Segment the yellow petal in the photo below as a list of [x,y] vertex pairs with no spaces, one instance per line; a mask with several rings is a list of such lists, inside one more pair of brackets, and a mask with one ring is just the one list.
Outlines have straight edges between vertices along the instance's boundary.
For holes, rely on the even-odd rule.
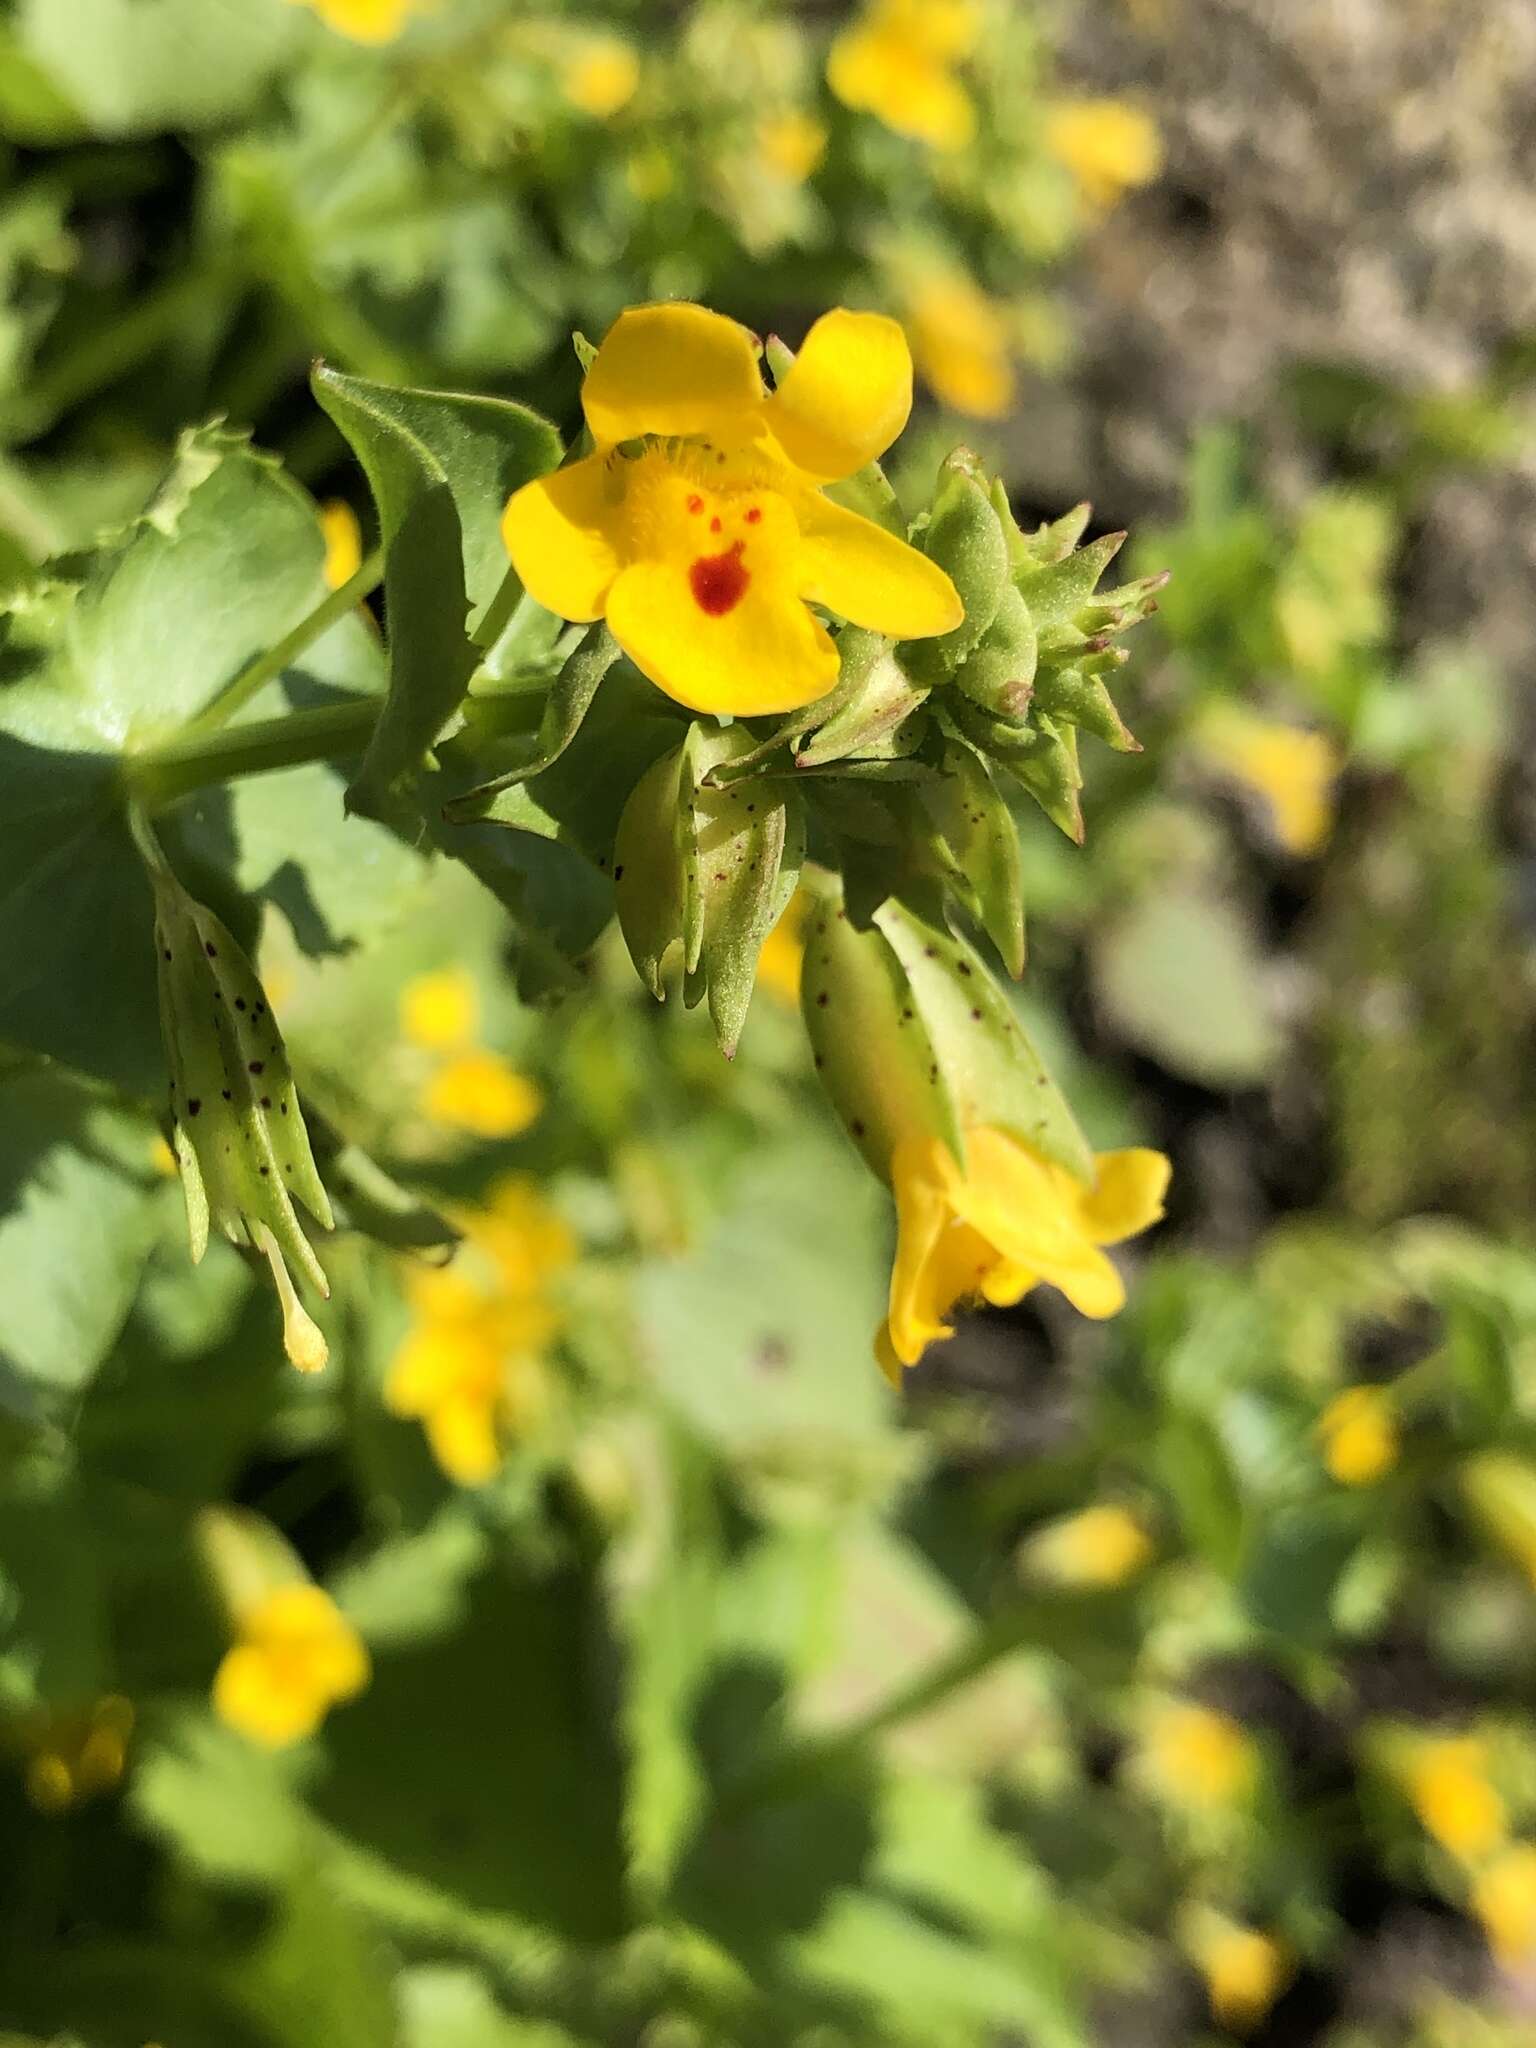
[[781,564],[767,563],[757,572],[750,547],[735,559],[747,565],[748,583],[725,611],[707,611],[697,599],[688,564],[640,562],[622,572],[610,595],[606,619],[615,638],[641,672],[675,700],[693,709],[739,717],[787,711],[815,701],[837,680],[838,654],[829,636],[800,599]]
[[738,429],[762,404],[762,387],[753,338],[737,323],[695,304],[679,301],[632,308],[621,314],[604,339],[585,381],[582,397],[585,416],[600,450],[644,435],[693,436]]
[[886,451],[905,426],[912,406],[912,363],[906,337],[899,323],[888,316],[837,309],[816,320],[786,377],[766,406],[766,422],[790,460],[801,470],[825,481],[849,476]]
[[348,583],[361,567],[363,557],[361,528],[355,512],[344,500],[330,500],[321,507],[319,517],[325,549],[323,575],[329,590],[338,590]]
[[922,638],[951,631],[962,623],[965,609],[948,575],[907,543],[868,520],[816,494],[799,506],[801,594],[851,622],[896,639]]
[[313,1734],[324,1714],[327,1701],[260,1648],[238,1644],[227,1652],[216,1671],[213,1689],[214,1709],[226,1724],[264,1748],[281,1748]]
[[890,1286],[887,1340],[892,1355],[903,1365],[915,1365],[928,1344],[953,1334],[948,1318],[955,1305],[982,1292],[997,1261],[992,1247],[977,1232],[956,1223],[947,1184],[954,1170],[942,1143],[932,1138],[913,1137],[899,1143],[892,1158],[892,1177],[897,1207],[898,1239]]
[[1013,402],[1015,387],[1006,323],[996,305],[962,272],[931,276],[918,285],[910,301],[908,322],[919,367],[936,396],[955,409],[979,418],[997,418],[1006,414]]
[[453,1482],[466,1487],[480,1486],[493,1479],[503,1459],[497,1437],[495,1404],[457,1397],[438,1406],[426,1417],[427,1436],[438,1465]]
[[836,39],[829,56],[826,76],[834,94],[850,108],[869,111],[896,132],[943,150],[961,149],[973,139],[977,122],[970,96],[938,56],[914,40],[882,27],[856,29]]
[[520,1134],[539,1116],[543,1102],[538,1087],[497,1054],[476,1049],[453,1056],[432,1076],[423,1094],[422,1109],[434,1120],[487,1140],[506,1139]]
[[586,44],[565,67],[560,80],[565,97],[575,108],[595,119],[608,119],[621,110],[633,97],[640,83],[640,60],[631,45],[617,37],[599,35]]
[[509,501],[502,518],[502,536],[513,566],[530,597],[560,617],[588,623],[602,616],[604,600],[620,566],[610,530],[621,500],[603,457],[594,455],[522,487]]
[[1171,1174],[1171,1164],[1163,1154],[1147,1148],[1131,1148],[1097,1155],[1095,1183],[1082,1201],[1081,1214],[1091,1237],[1097,1245],[1116,1244],[1157,1222],[1164,1213],[1164,1199]]
[[966,1132],[967,1173],[956,1177],[948,1194],[957,1214],[973,1226],[1001,1257],[1060,1290],[1079,1312],[1098,1320],[1117,1313],[1124,1303],[1123,1285],[1114,1267],[1096,1247],[1081,1214],[1086,1192],[1062,1169],[1038,1158],[1020,1143],[999,1132],[983,1129]]
[[360,43],[380,45],[400,36],[411,11],[412,0],[301,0],[301,4],[308,4],[331,29]]
[[404,985],[399,1002],[402,1033],[412,1044],[435,1051],[454,1051],[474,1040],[479,1021],[479,997],[473,977],[463,967],[452,967],[415,976]]

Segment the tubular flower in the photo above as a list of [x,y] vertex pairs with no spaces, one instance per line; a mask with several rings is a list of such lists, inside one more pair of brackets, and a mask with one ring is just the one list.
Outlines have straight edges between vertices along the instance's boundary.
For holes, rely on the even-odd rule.
[[381,45],[394,40],[402,33],[415,6],[417,0],[298,0],[298,4],[308,6],[330,29],[359,43]]
[[405,1285],[413,1322],[392,1366],[385,1388],[386,1405],[397,1415],[421,1421],[438,1466],[459,1485],[486,1484],[501,1467],[504,1437],[534,1422],[544,1391],[543,1357],[559,1330],[559,1317],[548,1282],[574,1260],[576,1247],[570,1232],[527,1181],[508,1178],[493,1190],[488,1208],[458,1218],[466,1238],[451,1268],[410,1271]]
[[906,322],[919,370],[939,400],[970,417],[990,419],[1006,415],[1014,399],[1015,383],[1004,322],[995,304],[962,272],[938,273],[926,278],[911,295]]
[[331,1707],[360,1693],[371,1677],[367,1650],[353,1628],[323,1589],[305,1582],[278,1586],[243,1606],[237,1614],[238,1639],[222,1659],[214,1679],[213,1702],[221,1719],[255,1743],[275,1750],[313,1735]]
[[1478,1862],[1491,1854],[1505,1839],[1508,1815],[1503,1798],[1488,1776],[1488,1745],[1476,1736],[1426,1737],[1414,1745],[1403,1767],[1404,1785],[1415,1813],[1425,1830],[1452,1854],[1467,1862]]
[[517,491],[504,514],[503,535],[515,569],[533,599],[564,618],[585,622],[604,617],[615,639],[642,673],[684,706],[717,714],[748,715],[793,710],[824,695],[836,679],[840,656],[810,604],[897,639],[930,637],[963,621],[963,607],[948,577],[900,539],[826,498],[821,488],[878,458],[904,427],[911,405],[911,361],[901,328],[883,316],[836,310],[818,320],[776,393],[765,395],[751,337],[736,322],[681,301],[630,309],[610,329],[584,382],[583,405],[595,452]]
[[916,1363],[929,1343],[952,1334],[946,1319],[958,1301],[976,1297],[1009,1306],[1041,1281],[1059,1288],[1080,1312],[1096,1319],[1112,1316],[1125,1304],[1123,1282],[1101,1247],[1123,1241],[1159,1220],[1170,1171],[1168,1161],[1154,1150],[1134,1149],[1097,1155],[1095,1180],[1089,1186],[1000,1130],[981,1128],[965,1131],[966,1170],[961,1170],[942,1141],[923,1135],[902,1140],[892,1158],[892,1179],[898,1218],[898,1244],[891,1282],[888,1322],[877,1338],[877,1353],[889,1377]]
[[1113,99],[1060,102],[1047,113],[1044,135],[1047,149],[1073,176],[1090,207],[1107,211],[1127,190],[1151,183],[1162,171],[1162,142],[1155,124],[1141,109]]
[[1304,858],[1318,853],[1329,839],[1333,822],[1333,791],[1341,766],[1336,746],[1326,735],[1229,708],[1205,721],[1197,742],[1211,763],[1255,794],[1267,808],[1275,838],[1287,853]]
[[974,50],[980,26],[980,9],[969,0],[877,0],[861,19],[835,40],[828,57],[827,78],[834,95],[852,110],[871,112],[892,131],[945,151],[964,148],[975,137],[976,117],[971,97],[955,74],[956,66]]
[[1316,1425],[1326,1469],[1338,1483],[1358,1488],[1375,1484],[1396,1464],[1399,1452],[1399,1432],[1391,1399],[1376,1386],[1362,1385],[1345,1389],[1327,1406]]

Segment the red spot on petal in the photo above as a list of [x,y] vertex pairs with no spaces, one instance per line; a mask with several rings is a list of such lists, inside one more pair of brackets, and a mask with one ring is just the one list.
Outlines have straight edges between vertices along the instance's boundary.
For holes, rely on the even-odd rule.
[[694,494],[687,499],[687,508],[690,513],[696,515],[702,512],[704,502],[701,496]]
[[708,616],[718,617],[726,615],[740,602],[752,578],[742,562],[743,543],[737,540],[728,551],[695,560],[689,569],[689,581],[695,601]]
[[710,520],[710,530],[714,533],[718,534],[722,532],[722,521],[717,515]]
[[762,517],[761,507],[753,506],[746,511],[745,516],[747,524],[756,524],[760,522]]

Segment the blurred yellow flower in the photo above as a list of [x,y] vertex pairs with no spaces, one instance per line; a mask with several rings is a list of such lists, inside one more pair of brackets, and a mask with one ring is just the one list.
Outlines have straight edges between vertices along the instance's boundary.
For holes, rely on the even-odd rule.
[[1206,1907],[1196,1907],[1181,1915],[1181,1937],[1184,1947],[1203,1976],[1213,2017],[1223,2026],[1237,2032],[1250,2032],[1267,2014],[1292,1974],[1294,1963],[1290,1950],[1277,1938]]
[[1479,1872],[1472,1885],[1471,1902],[1495,1957],[1506,1967],[1529,1966],[1536,1958],[1536,1845],[1520,1843],[1507,1848]]
[[112,1790],[122,1778],[135,1716],[131,1701],[115,1694],[100,1699],[83,1711],[52,1711],[25,1717],[18,1729],[20,1744],[25,1753],[24,1782],[28,1800],[40,1813],[59,1814]]
[[214,1679],[213,1702],[218,1715],[231,1727],[263,1747],[277,1749],[313,1735],[330,1708],[362,1692],[370,1677],[369,1657],[359,1636],[322,1588],[306,1583],[293,1583],[267,1591],[236,1611],[237,1639],[221,1661]]
[[825,153],[827,137],[823,124],[812,115],[797,109],[787,109],[764,117],[758,122],[757,135],[759,153],[771,172],[786,183],[797,185],[805,182],[819,166]]
[[392,41],[402,33],[417,0],[297,0],[297,4],[308,6],[331,29],[359,43],[379,45]]
[[632,45],[615,36],[599,36],[584,42],[565,64],[561,73],[561,89],[572,107],[594,119],[603,120],[613,117],[632,99],[640,83],[640,60]]
[[473,1043],[478,1033],[480,1017],[479,995],[474,978],[463,968],[451,967],[418,975],[405,984],[400,997],[401,1032],[410,1044],[434,1051],[458,1051]]
[[1475,1736],[1428,1736],[1413,1741],[1401,1765],[1404,1788],[1422,1827],[1452,1854],[1467,1862],[1480,1862],[1503,1842],[1507,1827],[1507,1811],[1501,1795],[1489,1779],[1487,1744]]
[[1461,1467],[1460,1481],[1463,1492],[1480,1525],[1536,1585],[1536,1467],[1510,1453],[1487,1452],[1470,1459]]
[[471,1049],[448,1058],[429,1078],[422,1094],[422,1109],[431,1119],[486,1140],[506,1139],[519,1135],[539,1117],[544,1101],[535,1083],[499,1055],[486,1049]]
[[595,452],[518,490],[505,510],[502,533],[513,564],[532,598],[562,617],[582,622],[604,617],[615,639],[650,681],[689,708],[744,716],[791,710],[825,695],[837,677],[839,652],[811,604],[895,638],[929,637],[957,627],[964,611],[950,578],[906,542],[823,496],[823,485],[849,475],[886,450],[907,421],[911,402],[911,359],[901,327],[880,315],[835,311],[818,319],[774,394],[764,392],[755,342],[743,327],[697,305],[675,302],[628,309],[609,330],[585,379],[582,401]]
[[1369,1486],[1379,1481],[1397,1462],[1400,1444],[1396,1413],[1390,1397],[1377,1386],[1361,1385],[1343,1390],[1325,1409],[1316,1424],[1324,1463],[1330,1475],[1341,1484],[1354,1487]]
[[326,584],[333,591],[342,589],[362,567],[363,555],[361,526],[352,507],[342,500],[331,500],[321,506],[319,516],[325,550],[323,573]]
[[149,1141],[149,1163],[155,1172],[167,1178],[174,1176],[178,1171],[178,1163],[174,1152],[162,1133],[156,1132]]
[[1006,327],[997,306],[971,280],[959,271],[934,271],[922,279],[910,294],[905,321],[919,371],[940,401],[971,417],[988,419],[1002,417],[1014,402],[1015,382]]
[[1333,825],[1333,791],[1341,766],[1338,750],[1328,736],[1227,706],[1209,714],[1200,724],[1196,741],[1211,764],[1258,795],[1267,807],[1276,839],[1287,852],[1300,858],[1316,854],[1326,843]]
[[457,1217],[465,1239],[448,1268],[409,1270],[404,1287],[413,1320],[385,1382],[385,1403],[393,1414],[422,1422],[433,1454],[445,1474],[461,1486],[483,1485],[500,1469],[505,1437],[528,1431],[542,1412],[547,1383],[543,1356],[559,1331],[560,1318],[549,1283],[576,1259],[576,1242],[569,1229],[526,1178],[508,1178],[491,1189],[486,1208]]
[[1113,1504],[1101,1504],[1055,1520],[1030,1535],[1021,1549],[1020,1560],[1032,1573],[1068,1588],[1106,1588],[1120,1585],[1140,1571],[1152,1556],[1153,1544],[1143,1525],[1127,1508]]
[[807,907],[807,900],[797,892],[766,938],[759,955],[755,981],[779,1000],[791,1006],[798,1005],[805,947],[803,934]]
[[888,1376],[899,1382],[902,1367],[915,1365],[928,1345],[952,1333],[947,1319],[957,1302],[977,1296],[997,1305],[1013,1304],[1040,1282],[1058,1287],[1081,1313],[1098,1319],[1114,1315],[1124,1304],[1123,1282],[1101,1248],[1136,1234],[1160,1218],[1170,1165],[1160,1153],[1137,1149],[1099,1154],[1091,1187],[1001,1130],[982,1128],[965,1132],[966,1164],[963,1172],[940,1140],[923,1134],[903,1138],[893,1151],[891,1173],[898,1217],[898,1240],[890,1287],[888,1320],[877,1336],[877,1355]]
[[1249,1798],[1258,1779],[1258,1755],[1243,1726],[1223,1713],[1192,1702],[1169,1702],[1159,1705],[1149,1717],[1142,1739],[1141,1766],[1154,1787],[1187,1807],[1211,1810],[1228,1808]]
[[1113,98],[1060,101],[1046,112],[1044,131],[1045,148],[1071,173],[1088,204],[1099,211],[1110,208],[1127,190],[1153,182],[1162,169],[1163,153],[1157,125],[1142,110]]
[[857,21],[834,40],[828,57],[827,80],[835,96],[852,110],[870,112],[895,132],[942,150],[963,149],[976,135],[976,115],[972,100],[955,69],[975,48],[982,16],[974,0],[874,0]]

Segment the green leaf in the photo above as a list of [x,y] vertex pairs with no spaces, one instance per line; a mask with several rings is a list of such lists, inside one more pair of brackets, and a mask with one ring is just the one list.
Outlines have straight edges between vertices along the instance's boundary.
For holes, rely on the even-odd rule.
[[12,1372],[26,1385],[58,1394],[75,1392],[88,1381],[127,1317],[156,1225],[149,1125],[111,1107],[55,1072],[13,1071],[0,1077],[0,1301],[0,1370]]
[[504,400],[385,386],[320,366],[312,378],[316,397],[349,441],[364,468],[378,508],[386,555],[385,589],[389,623],[390,687],[385,708],[348,797],[354,808],[382,816],[387,791],[415,768],[461,700],[478,657],[468,635],[472,614],[482,613],[503,583],[508,566],[499,533],[500,512],[514,489],[557,464],[561,447],[552,427],[528,409]]
[[494,798],[544,772],[558,760],[577,735],[602,679],[619,655],[619,648],[605,628],[600,626],[566,661],[551,686],[543,708],[537,735],[526,759],[451,801],[445,808],[451,823],[481,818],[491,822],[499,820]]
[[[22,95],[13,88],[0,99],[0,116],[8,132],[24,142],[52,142],[64,126],[63,107],[77,110],[82,125],[100,136],[151,135],[165,129],[197,130],[223,123],[246,108],[275,69],[298,29],[286,0],[19,0],[5,35],[28,70],[31,89]],[[6,68],[6,53],[0,47],[0,72]]]
[[1284,1042],[1270,1012],[1261,963],[1249,924],[1238,907],[1190,886],[1149,894],[1102,928],[1094,946],[1094,970],[1099,999],[1125,1038],[1175,1072],[1217,1088],[1252,1086],[1267,1076]]

